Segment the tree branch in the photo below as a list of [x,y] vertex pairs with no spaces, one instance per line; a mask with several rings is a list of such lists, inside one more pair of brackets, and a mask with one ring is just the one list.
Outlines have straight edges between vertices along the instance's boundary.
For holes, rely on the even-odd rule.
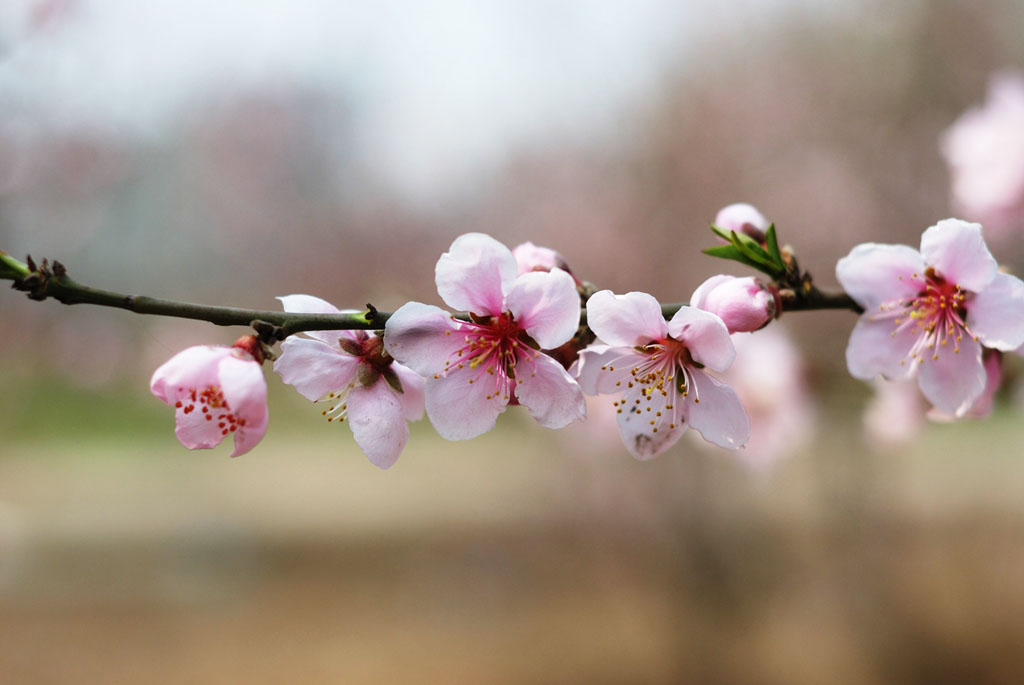
[[[382,329],[392,313],[379,311],[370,304],[365,312],[326,314],[291,313],[273,310],[263,310],[196,304],[139,295],[132,295],[99,289],[81,284],[69,277],[61,263],[55,261],[51,267],[46,259],[38,267],[29,257],[27,265],[0,251],[0,279],[13,280],[13,288],[27,293],[30,298],[40,300],[51,298],[67,305],[88,304],[123,309],[136,313],[206,321],[221,326],[254,326],[265,338],[281,340],[300,331],[354,329],[374,330]],[[788,288],[779,292],[784,311],[804,311],[828,309],[845,309],[860,313],[862,309],[844,292],[823,292],[812,286],[802,293]],[[662,305],[662,314],[668,319],[686,303],[668,303]],[[468,313],[454,314],[459,320],[471,320]],[[586,323],[586,309],[581,313],[581,325]]]

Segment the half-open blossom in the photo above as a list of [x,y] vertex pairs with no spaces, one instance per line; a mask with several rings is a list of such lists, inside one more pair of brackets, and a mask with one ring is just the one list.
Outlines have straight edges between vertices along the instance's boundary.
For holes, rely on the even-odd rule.
[[983,223],[989,231],[998,234],[1013,229],[1024,229],[1024,74],[1006,72],[995,75],[990,84],[985,105],[967,110],[945,133],[941,142],[941,149],[950,169],[952,198],[956,209],[969,218]]
[[766,231],[770,224],[757,208],[750,204],[744,203],[734,203],[723,208],[717,213],[714,224],[727,231],[732,231],[745,234],[763,243]]
[[238,456],[252,449],[264,436],[268,423],[267,386],[260,366],[262,359],[259,344],[254,336],[243,336],[232,346],[196,346],[185,349],[160,366],[152,376],[150,390],[157,398],[176,409],[176,435],[181,444],[190,449],[213,448],[230,434],[234,434],[234,449],[230,456]]
[[708,279],[695,290],[690,300],[690,306],[715,314],[721,318],[731,333],[755,331],[763,327],[772,320],[778,310],[775,296],[761,280],[753,277],[736,277],[728,275],[717,275]]
[[656,299],[647,293],[633,292],[618,296],[607,290],[594,294],[587,303],[588,324],[604,344],[592,346],[582,352],[575,370],[580,385],[587,394],[614,394],[620,433],[627,448],[637,459],[650,459],[672,446],[690,425],[706,439],[719,446],[734,449],[745,444],[749,436],[748,419],[735,391],[704,370],[725,371],[731,364],[736,354],[725,325],[716,315],[691,307],[681,307],[667,323]]
[[846,352],[848,368],[854,377],[868,379],[881,375],[892,380],[916,375],[923,394],[939,410],[961,418],[984,392],[987,375],[982,359],[983,347],[1010,351],[1024,343],[1024,282],[1015,277],[997,272],[997,265],[982,237],[981,226],[956,219],[945,219],[923,232],[920,252],[907,246],[869,243],[857,246],[837,264],[837,277],[847,293],[865,309],[853,330]]
[[397,310],[385,325],[385,348],[394,358],[426,377],[426,412],[440,435],[451,440],[471,438],[490,430],[510,402],[522,404],[543,427],[559,428],[585,416],[585,402],[579,387],[562,366],[540,350],[559,347],[574,335],[579,325],[580,301],[573,278],[560,268],[518,274],[517,262],[509,249],[486,234],[472,233],[458,237],[438,261],[434,276],[440,296],[452,308],[471,312],[472,321],[460,321],[438,307],[411,301]]
[[[385,470],[395,463],[409,438],[408,422],[422,419],[424,408],[424,379],[408,368],[394,361],[384,350],[383,341],[375,334],[359,330],[307,331],[309,338],[289,337],[282,344],[282,353],[273,366],[284,382],[292,386],[307,399],[326,402],[330,405],[320,413],[330,422],[348,422],[356,442],[372,463]],[[305,313],[339,313],[338,309],[322,299],[307,295],[280,296],[285,311]]]

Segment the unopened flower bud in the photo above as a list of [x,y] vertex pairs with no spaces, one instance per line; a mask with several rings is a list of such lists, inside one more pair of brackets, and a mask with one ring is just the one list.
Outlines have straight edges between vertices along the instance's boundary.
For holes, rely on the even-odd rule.
[[512,252],[517,264],[519,274],[527,273],[533,271],[549,271],[554,268],[559,268],[571,274],[571,272],[565,259],[561,254],[552,249],[536,245],[528,241],[515,247]]
[[242,350],[252,357],[258,364],[262,364],[265,359],[264,348],[258,337],[254,335],[245,335],[237,339],[232,345],[232,347]]
[[758,279],[751,277],[740,278],[727,275],[718,275],[710,278],[698,287],[691,298],[690,305],[717,315],[723,320],[730,333],[755,331],[763,327],[775,316],[777,308],[775,297],[769,288]]
[[765,242],[765,232],[770,225],[767,219],[752,205],[745,203],[736,203],[727,206],[720,210],[716,216],[714,224],[727,231],[732,231],[745,234],[761,243]]

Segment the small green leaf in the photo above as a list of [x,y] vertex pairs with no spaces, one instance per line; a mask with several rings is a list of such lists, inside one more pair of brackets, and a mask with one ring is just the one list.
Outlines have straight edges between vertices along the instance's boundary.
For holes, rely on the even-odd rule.
[[776,270],[776,266],[764,250],[752,239],[746,236],[739,235],[734,232],[732,244],[743,254],[754,263],[767,268],[773,272]]
[[768,228],[765,235],[766,239],[766,245],[768,253],[780,268],[784,268],[784,264],[779,247],[774,222]]
[[741,254],[733,245],[729,244],[730,245],[719,245],[704,249],[702,253],[715,257],[732,260],[741,260],[742,256]]
[[763,271],[763,267],[750,259],[730,244],[731,245],[720,245],[705,249],[703,252],[711,256],[736,261],[750,267]]
[[731,235],[732,231],[728,231],[717,226],[713,224],[711,226],[711,230],[717,235],[728,242],[731,242],[730,233]]

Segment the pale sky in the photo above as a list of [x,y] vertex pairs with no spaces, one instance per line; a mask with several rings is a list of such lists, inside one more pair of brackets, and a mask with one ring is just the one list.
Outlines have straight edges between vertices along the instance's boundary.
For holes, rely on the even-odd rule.
[[353,106],[356,152],[371,171],[410,199],[432,196],[461,181],[496,167],[509,147],[550,137],[583,136],[608,124],[622,108],[643,95],[669,61],[681,54],[688,36],[716,21],[731,21],[730,11],[750,23],[790,0],[747,0],[719,10],[709,0],[499,0],[379,1],[299,0],[5,0],[0,7],[0,124],[28,136],[76,130],[159,143],[192,114],[236,91],[292,83],[334,94]]

